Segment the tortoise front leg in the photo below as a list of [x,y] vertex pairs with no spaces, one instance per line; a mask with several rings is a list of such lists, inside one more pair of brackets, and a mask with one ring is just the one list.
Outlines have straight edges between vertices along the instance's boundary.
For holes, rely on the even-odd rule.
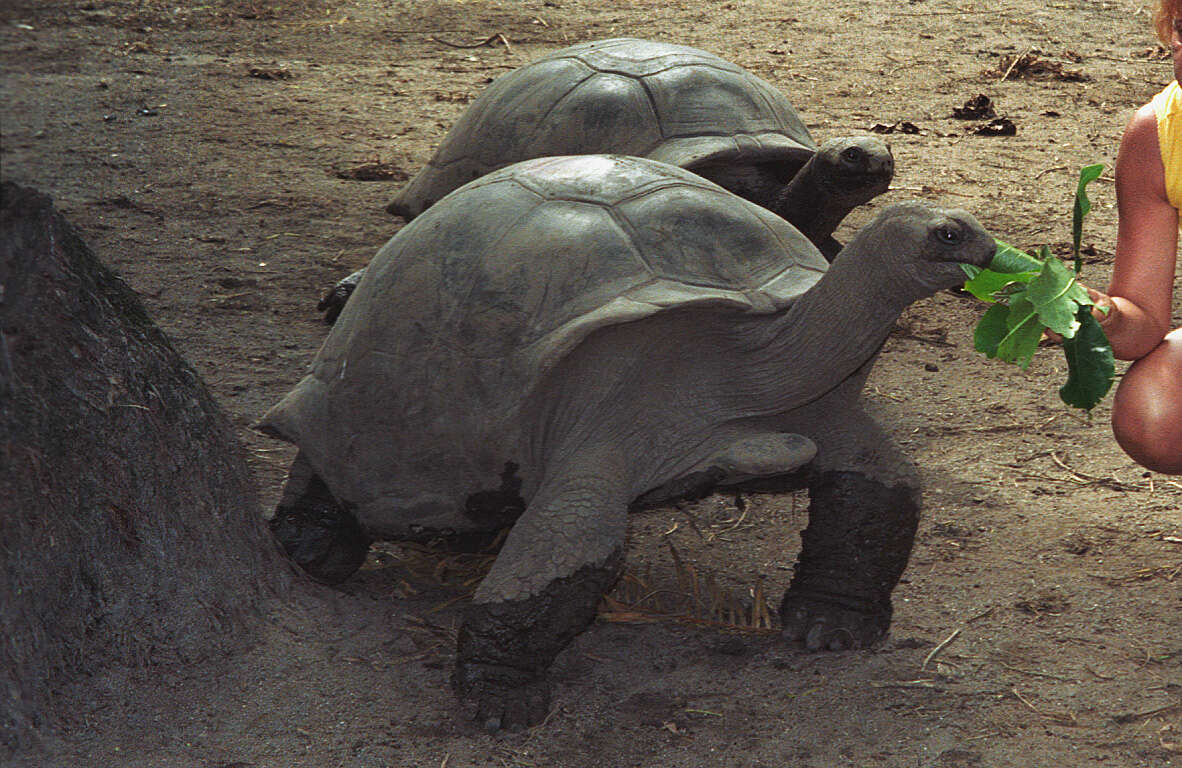
[[548,712],[550,687],[545,674],[558,653],[594,620],[599,600],[619,575],[626,532],[627,493],[619,479],[596,473],[567,474],[543,485],[513,528],[490,573],[482,583],[465,615],[459,632],[456,663],[452,684],[470,714],[491,733],[503,728],[515,730],[542,722]]
[[889,486],[859,472],[820,472],[810,483],[811,502],[808,527],[802,532],[802,549],[795,567],[795,575],[780,607],[784,634],[788,639],[803,641],[809,650],[840,650],[870,647],[886,636],[892,614],[890,595],[908,563],[919,516],[918,490],[905,486]]
[[920,496],[918,480],[912,464],[879,427],[856,408],[837,434],[820,435],[818,465],[811,476],[809,522],[802,534],[802,548],[796,564],[794,577],[782,600],[781,611],[784,638],[804,643],[809,650],[838,650],[870,647],[885,637],[892,617],[891,593],[907,566],[919,520]]

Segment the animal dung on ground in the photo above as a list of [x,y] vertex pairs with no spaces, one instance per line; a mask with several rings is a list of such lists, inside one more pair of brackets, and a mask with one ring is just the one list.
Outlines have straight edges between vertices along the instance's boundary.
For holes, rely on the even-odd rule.
[[870,127],[870,131],[877,134],[893,134],[897,133],[911,135],[921,135],[922,129],[915,124],[909,121],[898,121],[891,124],[877,123]]
[[1032,79],[1055,80],[1067,82],[1087,82],[1092,79],[1080,70],[1065,69],[1061,63],[1042,59],[1037,51],[1029,50],[1017,56],[1001,56],[995,69],[988,74],[1001,74],[1001,80],[1016,79]]
[[334,175],[338,178],[357,181],[388,181],[401,182],[406,180],[410,177],[409,173],[393,162],[383,162],[379,159],[375,159],[350,166],[346,168],[339,168],[334,170]]
[[962,120],[985,120],[992,119],[997,116],[993,101],[990,97],[984,94],[979,94],[965,101],[964,106],[953,108],[953,117]]
[[1016,135],[1017,130],[1016,125],[1009,119],[1004,117],[1000,117],[978,127],[973,133],[982,136],[1011,136]]
[[265,80],[284,80],[291,79],[295,76],[290,70],[280,66],[259,66],[257,65],[248,67],[248,75],[253,78]]

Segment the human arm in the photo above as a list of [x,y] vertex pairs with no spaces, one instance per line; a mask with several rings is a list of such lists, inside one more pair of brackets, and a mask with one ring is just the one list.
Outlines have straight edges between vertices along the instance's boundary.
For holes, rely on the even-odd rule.
[[1171,328],[1172,289],[1178,243],[1178,211],[1168,201],[1157,133],[1156,119],[1152,106],[1147,104],[1136,112],[1126,128],[1117,158],[1116,183],[1119,222],[1113,275],[1106,295],[1094,292],[1099,307],[1109,309],[1107,315],[1096,313],[1118,359],[1138,360],[1154,349]]

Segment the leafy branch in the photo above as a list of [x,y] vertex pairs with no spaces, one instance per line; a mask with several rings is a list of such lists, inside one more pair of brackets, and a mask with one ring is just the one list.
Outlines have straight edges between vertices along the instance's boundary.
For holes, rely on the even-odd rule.
[[1092,208],[1086,194],[1086,186],[1100,176],[1104,166],[1096,164],[1082,168],[1074,200],[1073,229],[1074,272],[1052,254],[1047,246],[1043,245],[1037,258],[1000,241],[994,259],[987,269],[966,266],[967,281],[964,288],[982,300],[992,303],[974,331],[975,348],[989,357],[1015,363],[1024,369],[1028,367],[1046,328],[1060,335],[1068,367],[1068,380],[1059,390],[1060,398],[1069,405],[1088,410],[1100,402],[1110,389],[1114,373],[1114,360],[1110,344],[1092,312],[1093,302],[1086,289],[1077,279],[1082,266],[1080,251],[1083,219]]

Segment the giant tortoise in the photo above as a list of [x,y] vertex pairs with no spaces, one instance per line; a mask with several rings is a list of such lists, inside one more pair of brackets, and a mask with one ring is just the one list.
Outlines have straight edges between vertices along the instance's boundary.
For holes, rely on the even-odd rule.
[[261,429],[299,446],[273,525],[295,560],[323,581],[340,581],[360,565],[368,540],[462,536],[513,526],[491,570],[478,589],[461,625],[453,686],[489,729],[536,724],[547,712],[546,670],[557,653],[594,618],[597,603],[620,569],[629,506],[798,477],[810,489],[811,507],[795,574],[780,606],[785,636],[812,649],[859,648],[882,639],[891,618],[890,594],[907,563],[920,509],[917,472],[859,403],[862,385],[897,316],[912,302],[964,280],[961,264],[987,265],[995,243],[970,214],[914,202],[887,206],[829,265],[810,241],[784,220],[684,169],[640,158],[590,155],[528,160],[465,185],[417,218],[382,247],[302,380],[260,422]]
[[[894,173],[893,157],[885,142],[871,135],[833,138],[818,147],[788,99],[771,84],[734,64],[697,48],[629,38],[617,38],[580,44],[558,51],[497,78],[459,118],[428,163],[398,194],[387,210],[411,220],[454,189],[497,168],[535,157],[577,154],[612,153],[646,157],[689,169],[786,218],[832,259],[840,248],[832,233],[850,211],[887,190]],[[333,322],[362,274],[358,271],[338,283],[320,302],[327,321]]]

